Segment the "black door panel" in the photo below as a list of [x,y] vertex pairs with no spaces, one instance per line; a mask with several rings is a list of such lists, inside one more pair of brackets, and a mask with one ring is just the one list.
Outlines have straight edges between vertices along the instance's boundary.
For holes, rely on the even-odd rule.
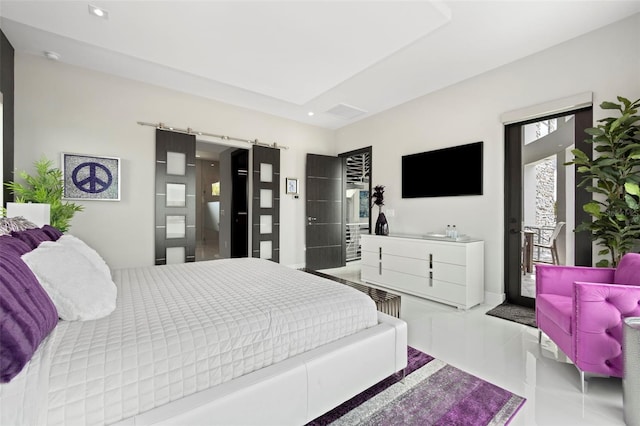
[[306,267],[313,270],[341,267],[345,265],[344,243],[343,202],[344,198],[343,159],[336,157],[308,154],[306,166]]

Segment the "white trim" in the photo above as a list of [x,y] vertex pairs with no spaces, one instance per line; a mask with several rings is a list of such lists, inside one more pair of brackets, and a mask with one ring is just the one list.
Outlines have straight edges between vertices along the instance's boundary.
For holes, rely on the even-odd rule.
[[578,109],[593,105],[593,92],[589,91],[575,95],[523,108],[506,112],[500,115],[501,122],[505,125],[520,122],[528,121],[534,119]]

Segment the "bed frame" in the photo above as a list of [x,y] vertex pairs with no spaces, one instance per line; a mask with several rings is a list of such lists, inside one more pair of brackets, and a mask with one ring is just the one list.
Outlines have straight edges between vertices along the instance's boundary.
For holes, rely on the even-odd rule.
[[217,386],[172,402],[116,423],[118,425],[174,425],[197,424],[251,425],[303,425],[323,414],[388,376],[405,368],[407,364],[407,327],[406,322],[378,312],[378,325]]

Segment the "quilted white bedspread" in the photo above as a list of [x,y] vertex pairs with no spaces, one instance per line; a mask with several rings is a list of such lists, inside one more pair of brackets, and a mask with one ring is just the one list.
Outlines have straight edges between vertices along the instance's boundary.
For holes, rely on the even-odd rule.
[[110,316],[95,321],[77,322],[61,321],[24,370],[11,383],[0,386],[1,424],[109,424],[227,381],[375,325],[377,321],[375,305],[369,297],[349,287],[267,261],[249,258],[219,260],[186,264],[116,270],[113,277],[118,287],[117,308]]

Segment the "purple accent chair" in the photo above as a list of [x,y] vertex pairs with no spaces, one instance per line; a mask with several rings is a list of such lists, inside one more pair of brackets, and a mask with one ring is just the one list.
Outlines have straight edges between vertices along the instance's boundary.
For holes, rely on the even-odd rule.
[[640,253],[629,253],[624,255],[616,269],[549,265],[536,264],[536,317],[540,341],[542,331],[559,347],[576,366],[580,372],[582,391],[585,392],[585,373],[618,377],[622,377],[623,371],[622,332],[623,318],[640,316]]

